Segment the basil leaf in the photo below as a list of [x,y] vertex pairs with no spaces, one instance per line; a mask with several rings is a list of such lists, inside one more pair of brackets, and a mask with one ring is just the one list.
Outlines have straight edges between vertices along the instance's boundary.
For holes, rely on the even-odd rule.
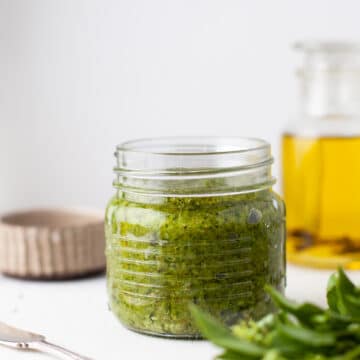
[[191,312],[196,323],[203,336],[210,340],[215,344],[225,349],[244,355],[254,358],[261,358],[261,356],[265,354],[265,349],[256,344],[254,344],[246,340],[239,338],[235,336],[225,327],[219,322],[211,316],[204,312],[194,305],[191,305],[190,308]]
[[276,327],[276,329],[273,334],[271,343],[270,347],[274,349],[276,349],[287,358],[295,359],[300,357],[301,359],[304,352],[304,345],[297,342],[287,336],[284,336]]
[[336,342],[336,337],[334,333],[329,332],[325,333],[326,332],[320,332],[302,327],[298,326],[291,325],[285,324],[281,324],[279,321],[277,328],[281,334],[290,339],[297,342],[310,347],[328,347],[334,345]]
[[251,357],[227,350],[225,352],[220,355],[216,357],[216,359],[227,360],[252,360],[255,358]]
[[360,303],[356,299],[359,295],[357,290],[355,286],[347,276],[344,271],[341,267],[338,271],[338,280],[336,288],[337,292],[337,297],[338,299],[337,304],[340,314],[344,315],[348,315],[355,318],[360,318]]
[[318,306],[311,303],[306,303],[299,304],[295,302],[288,299],[275,289],[273,287],[266,285],[265,289],[269,294],[276,305],[281,309],[295,316],[301,322],[307,324],[312,324],[312,316],[323,314],[324,310]]
[[356,287],[348,277],[342,268],[339,268],[338,271],[339,286],[340,286],[342,291],[349,294],[357,292],[356,291]]
[[329,307],[333,312],[338,313],[339,313],[338,304],[339,298],[338,300],[337,291],[338,281],[339,277],[337,273],[333,273],[330,277],[328,281],[327,288],[327,302]]
[[329,328],[336,329],[343,328],[347,326],[353,322],[354,320],[353,318],[347,315],[342,315],[338,313],[331,311],[327,310],[326,313],[327,320],[326,324],[327,324]]
[[349,351],[342,355],[331,358],[333,360],[356,360],[360,359],[360,346],[358,346],[353,349]]

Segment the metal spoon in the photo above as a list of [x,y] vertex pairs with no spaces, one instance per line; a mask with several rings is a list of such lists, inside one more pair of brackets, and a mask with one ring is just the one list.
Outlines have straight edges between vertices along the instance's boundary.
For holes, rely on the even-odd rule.
[[87,357],[82,356],[66,349],[60,346],[47,342],[44,336],[19,329],[10,326],[4,323],[0,322],[0,342],[6,342],[16,344],[17,347],[21,349],[34,349],[38,348],[42,349],[56,352],[66,356],[67,359],[78,360],[93,360]]

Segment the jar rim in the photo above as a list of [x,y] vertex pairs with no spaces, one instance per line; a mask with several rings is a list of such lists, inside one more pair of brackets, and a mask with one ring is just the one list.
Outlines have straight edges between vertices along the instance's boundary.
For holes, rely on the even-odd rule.
[[197,156],[218,155],[242,153],[270,149],[270,144],[266,141],[258,138],[229,136],[224,137],[212,136],[168,136],[166,137],[161,137],[145,138],[128,141],[119,144],[116,148],[116,152],[160,155],[169,156]]
[[[271,173],[271,165],[273,161],[270,144],[263,140],[255,138],[231,137],[191,137],[181,136],[179,137],[161,137],[129,141],[118,145],[115,153],[116,159],[116,165],[114,169],[116,176],[114,183],[115,187],[137,192],[172,193],[178,196],[190,193],[197,193],[202,196],[209,193],[224,193],[244,191],[255,187],[256,191],[262,188],[271,186],[274,182]],[[208,188],[211,183],[211,192]]]
[[235,174],[254,171],[259,172],[267,171],[273,162],[270,144],[264,140],[255,138],[233,137],[161,137],[129,141],[118,145],[115,153],[116,159],[115,173],[121,177],[148,179],[193,179],[217,177],[231,176]]
[[114,169],[116,173],[125,173],[132,176],[188,176],[208,175],[216,173],[238,171],[255,167],[260,167],[271,164],[273,161],[270,144],[264,140],[255,138],[235,137],[192,137],[183,136],[181,137],[163,137],[135,140],[118,145],[115,154],[118,163]]

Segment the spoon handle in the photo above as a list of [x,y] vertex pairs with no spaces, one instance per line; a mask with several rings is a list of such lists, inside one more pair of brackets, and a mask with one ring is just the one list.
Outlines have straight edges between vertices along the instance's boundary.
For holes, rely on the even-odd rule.
[[49,342],[45,340],[42,340],[40,343],[46,348],[62,354],[62,355],[66,355],[68,359],[75,360],[94,360],[76,353],[57,345]]

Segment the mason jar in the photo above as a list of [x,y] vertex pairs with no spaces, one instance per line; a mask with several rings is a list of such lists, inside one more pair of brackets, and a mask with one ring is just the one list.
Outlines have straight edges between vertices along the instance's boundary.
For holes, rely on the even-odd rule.
[[177,137],[130,141],[118,146],[115,153],[117,162],[115,169],[116,178],[114,182],[116,193],[109,203],[106,212],[106,231],[107,281],[110,309],[128,329],[148,334],[182,338],[196,338],[200,336],[189,311],[189,304],[195,304],[230,326],[241,319],[257,319],[272,311],[273,307],[268,295],[264,291],[264,284],[270,284],[282,292],[285,284],[285,212],[283,200],[271,189],[275,181],[271,174],[272,159],[270,145],[263,140],[232,137],[225,138],[211,137]]

